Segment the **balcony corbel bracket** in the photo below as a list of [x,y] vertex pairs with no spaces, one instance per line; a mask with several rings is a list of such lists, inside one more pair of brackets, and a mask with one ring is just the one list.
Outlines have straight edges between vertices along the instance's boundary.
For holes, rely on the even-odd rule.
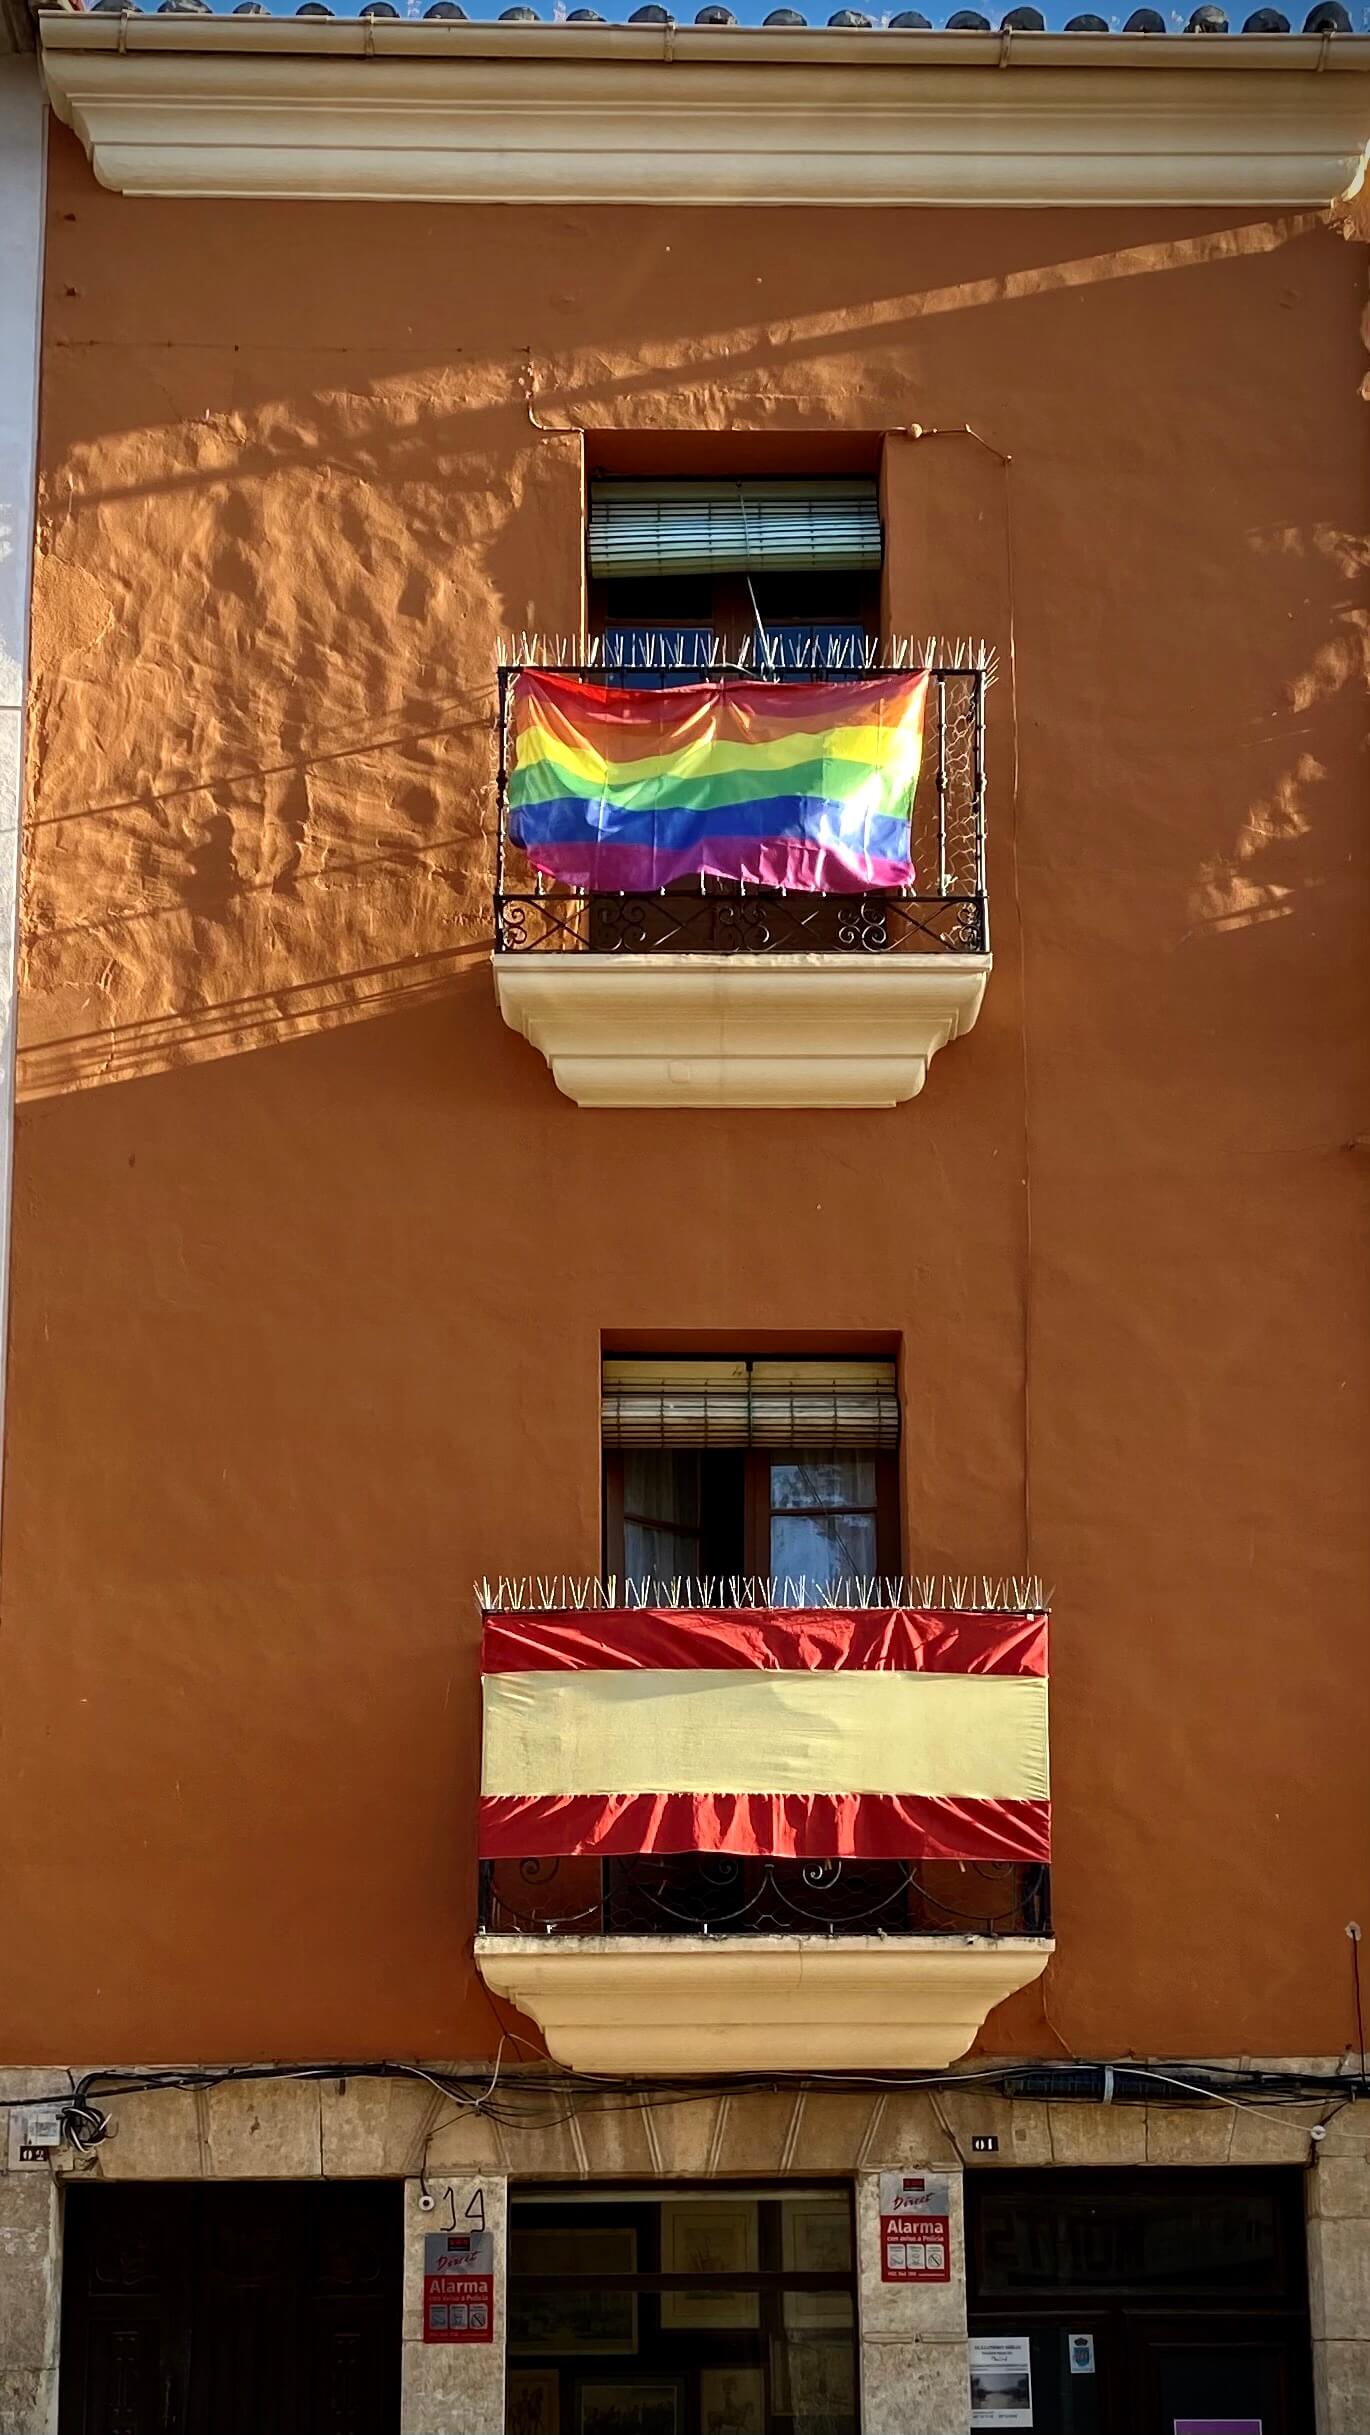
[[582,1107],[890,1108],[919,1094],[937,1051],[975,1026],[992,962],[989,955],[893,954],[856,961],[846,953],[744,956],[724,954],[500,955],[494,959],[497,995],[504,1020],[544,1055],[559,1090]]

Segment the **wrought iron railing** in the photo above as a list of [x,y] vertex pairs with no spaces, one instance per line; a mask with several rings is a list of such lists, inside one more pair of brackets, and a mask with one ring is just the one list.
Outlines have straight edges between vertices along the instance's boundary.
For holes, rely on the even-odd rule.
[[513,1860],[481,1863],[479,1927],[488,1933],[551,1937],[662,1935],[983,1936],[1048,1936],[1051,1932],[1049,1868],[1045,1865],[990,1862],[789,1861],[700,1854],[654,1858]]
[[[985,872],[985,667],[935,663],[928,668],[930,683],[923,771],[912,808],[912,859],[917,879],[910,889],[827,895],[706,880],[649,893],[586,893],[535,873],[508,832],[509,711],[518,665],[499,669],[498,824],[494,927],[496,952],[581,951],[597,954],[655,952],[756,954],[818,950],[866,955],[894,952],[965,954],[988,952],[989,927]],[[824,682],[856,681],[880,671],[864,666],[823,670]],[[559,673],[603,680],[603,666],[565,667]],[[757,682],[757,669],[709,670]]]

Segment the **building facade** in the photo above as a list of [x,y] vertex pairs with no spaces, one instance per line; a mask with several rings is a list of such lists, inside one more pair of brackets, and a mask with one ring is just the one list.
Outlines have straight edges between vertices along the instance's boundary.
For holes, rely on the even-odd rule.
[[[1172,31],[833,23],[505,22],[47,11],[0,68],[6,501],[0,868],[23,847],[10,1192],[0,1668],[0,2427],[6,2435],[946,2435],[1031,2426],[1041,2435],[1363,2435],[1370,2426],[1370,2148],[1359,1922],[1370,1919],[1366,1248],[1370,1049],[1364,746],[1366,44],[1324,0],[1303,30]],[[744,884],[654,862],[576,877],[568,790],[530,784],[536,705],[672,767],[681,687],[768,738],[842,732],[926,680],[907,872],[799,857]],[[708,829],[702,793],[651,852]]]

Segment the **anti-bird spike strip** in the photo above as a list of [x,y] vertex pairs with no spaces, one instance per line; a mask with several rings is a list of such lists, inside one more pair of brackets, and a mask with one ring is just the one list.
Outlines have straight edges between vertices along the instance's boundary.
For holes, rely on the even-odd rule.
[[[936,667],[982,672],[991,683],[998,671],[998,652],[990,642],[930,635],[921,639],[910,636],[891,637],[886,646],[871,638],[842,638],[821,655],[816,640],[799,644],[799,667],[860,669],[877,674]],[[503,668],[595,668],[605,664],[605,641],[601,635],[550,636],[537,632],[522,631],[497,640],[497,664]],[[696,672],[701,668],[767,666],[754,635],[742,636],[730,656],[721,637],[710,635],[707,659],[687,658],[681,638],[649,632],[641,637],[642,667]]]
[[1050,1597],[1039,1576],[860,1576],[809,1584],[803,1578],[746,1576],[646,1578],[555,1575],[483,1578],[472,1584],[476,1605],[484,1612],[611,1610],[622,1607],[673,1610],[728,1608],[771,1610],[805,1605],[831,1609],[902,1609],[1039,1614],[1049,1609]]

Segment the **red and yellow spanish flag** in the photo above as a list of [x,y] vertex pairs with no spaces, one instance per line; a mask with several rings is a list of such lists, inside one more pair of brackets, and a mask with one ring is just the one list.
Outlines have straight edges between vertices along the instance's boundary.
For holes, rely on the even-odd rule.
[[644,1610],[489,1613],[483,1640],[484,1729],[480,1845],[483,1858],[707,1852],[802,1859],[927,1859],[1040,1862],[1049,1857],[1046,1615],[903,1610]]

